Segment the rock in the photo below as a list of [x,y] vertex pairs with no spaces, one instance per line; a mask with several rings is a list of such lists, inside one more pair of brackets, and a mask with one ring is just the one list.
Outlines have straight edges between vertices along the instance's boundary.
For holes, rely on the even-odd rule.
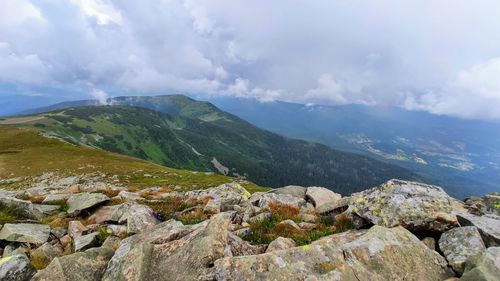
[[184,226],[178,222],[172,220],[156,225],[148,231],[135,235],[123,240],[109,264],[102,281],[139,280],[197,280],[206,275],[212,264],[218,259],[228,255],[232,255],[233,250],[230,245],[230,234],[227,230],[231,218],[228,213],[222,213],[212,216],[209,220],[193,226]]
[[300,214],[300,220],[304,222],[313,223],[317,222],[318,218],[316,215],[310,214]]
[[74,248],[75,252],[83,251],[90,248],[98,246],[98,237],[99,233],[95,232],[88,234],[77,237],[74,240]]
[[88,231],[88,228],[85,226],[79,221],[70,221],[68,224],[68,234],[74,239],[81,236]]
[[121,240],[119,237],[113,236],[108,236],[104,242],[103,241],[102,247],[106,247],[110,248],[114,250],[118,248],[120,244]]
[[348,209],[349,205],[351,201],[351,197],[343,197],[339,199],[336,198],[329,200],[316,208],[315,207],[315,211],[319,214],[341,213]]
[[56,227],[51,229],[51,234],[52,234],[57,238],[59,239],[60,238],[67,234],[67,229],[63,227]]
[[477,227],[486,246],[489,247],[495,247],[500,246],[500,217],[495,215],[488,215],[478,216],[467,213],[461,212],[456,214],[459,221],[462,226],[473,226]]
[[306,193],[306,199],[310,200],[313,204],[315,207],[320,208],[325,204],[331,204],[331,202],[335,202],[335,200],[340,200],[342,196],[341,195],[330,190],[322,187],[308,187]]
[[258,206],[262,208],[269,208],[270,204],[286,205],[299,209],[307,204],[304,198],[298,198],[288,194],[287,194],[286,194],[264,193],[260,198],[258,202]]
[[259,255],[236,257],[227,257],[215,261],[214,274],[216,280],[374,280],[443,280],[453,275],[443,257],[426,247],[412,234],[402,227],[386,228],[379,226],[373,226],[370,230],[352,231],[346,232],[322,238],[309,245],[271,252]]
[[296,230],[300,230],[301,228],[292,220],[289,219],[282,221],[277,224],[276,226],[279,226],[292,228]]
[[50,227],[46,225],[25,223],[21,223],[19,224],[5,224],[0,231],[0,240],[4,240],[12,242],[19,242],[35,244],[41,244],[45,243],[48,239],[50,234]]
[[265,250],[265,245],[255,246],[250,244],[242,239],[236,235],[232,233],[228,233],[228,244],[227,248],[231,249],[230,250],[230,253],[225,252],[225,256],[235,256],[233,257],[239,256],[254,255],[263,253]]
[[68,207],[68,212],[67,210],[68,215],[73,216],[80,214],[83,211],[98,205],[109,200],[109,199],[106,195],[99,193],[77,193],[79,194],[74,194],[69,197],[67,201]]
[[282,194],[286,194],[290,195],[294,197],[305,199],[306,195],[307,188],[305,187],[293,185],[283,187],[274,189],[270,191],[269,192],[269,193]]
[[62,247],[65,247],[70,244],[73,240],[69,235],[66,235],[62,237],[59,239],[59,243],[60,242]]
[[244,227],[234,231],[233,233],[238,236],[244,236],[252,234],[254,232],[248,227]]
[[413,182],[397,180],[391,180],[379,186],[359,193],[353,194],[351,200],[351,207],[353,212],[374,224],[387,227],[402,226],[412,231],[423,230],[442,232],[458,226],[458,222],[456,217],[452,212],[452,207],[454,199],[448,196],[440,187]]
[[152,226],[158,224],[159,222],[154,215],[154,211],[150,207],[143,205],[135,204],[130,206],[130,207],[125,215],[127,222],[127,232],[131,234],[140,232],[145,230]]
[[202,190],[189,191],[185,194],[189,198],[195,198],[199,200],[202,200],[208,197],[220,202],[220,210],[223,211],[233,210],[233,205],[242,205],[248,202],[251,195],[246,189],[239,184],[234,182],[232,183],[223,184],[213,188]]
[[48,194],[42,202],[43,204],[56,205],[63,204],[67,201],[70,196],[70,194]]
[[33,259],[34,255],[40,259],[42,259],[48,264],[55,258],[59,256],[63,253],[63,249],[61,245],[55,241],[53,242],[47,242],[42,245],[31,252],[30,255]]
[[0,208],[7,208],[14,209],[18,212],[20,216],[30,219],[38,220],[42,219],[47,216],[52,215],[58,212],[59,208],[58,206],[35,204],[31,203],[30,201],[22,200],[16,198],[0,195]]
[[221,201],[212,199],[208,201],[203,210],[205,212],[203,213],[212,214],[216,214],[220,212],[221,208]]
[[86,220],[90,223],[94,224],[115,223],[122,223],[126,222],[126,216],[124,216],[132,204],[128,203],[118,204],[120,205],[106,206],[101,206]]
[[480,197],[473,197],[465,199],[465,204],[467,208],[471,209],[471,211],[477,215],[491,214],[495,215],[500,216],[500,193],[493,193]]
[[80,252],[65,256],[56,258],[43,270],[40,271],[30,280],[35,281],[67,281],[65,280],[74,281],[100,281],[106,269],[108,262],[113,255],[114,251],[109,248],[101,247],[99,248],[92,248],[84,252]]
[[138,194],[133,192],[124,191],[120,191],[120,192],[117,196],[118,198],[123,200],[126,201],[136,201],[145,199]]
[[471,257],[466,261],[464,273],[460,279],[462,281],[495,281],[499,279],[500,273],[500,247],[492,247],[487,249],[483,252],[475,256]]
[[301,229],[308,231],[316,229],[317,225],[314,223],[300,222],[298,225],[300,228]]
[[439,240],[439,246],[451,267],[458,273],[463,273],[465,263],[466,259],[482,252],[486,249],[482,240],[479,232],[475,226],[466,226],[452,229],[442,234]]
[[10,256],[0,259],[0,280],[5,281],[23,281],[30,280],[32,276],[36,274],[36,269],[32,265],[30,261],[25,254],[19,254],[17,255]]
[[296,244],[295,244],[294,240],[290,239],[291,238],[278,237],[270,243],[266,250],[266,254],[267,253],[275,251],[288,249],[294,247],[295,247]]
[[248,219],[248,223],[255,223],[263,221],[263,220],[271,217],[272,215],[272,213],[270,212],[263,212],[259,214]]
[[428,248],[432,250],[436,250],[436,240],[432,237],[425,237],[421,240],[422,242],[422,243],[428,247]]
[[120,237],[126,237],[128,233],[127,232],[127,226],[121,225],[107,225],[106,227],[106,231],[111,234]]

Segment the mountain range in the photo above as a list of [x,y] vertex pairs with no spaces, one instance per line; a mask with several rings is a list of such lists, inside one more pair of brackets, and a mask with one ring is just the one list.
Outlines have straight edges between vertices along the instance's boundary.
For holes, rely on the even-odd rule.
[[217,171],[223,174],[248,179],[262,186],[277,187],[292,184],[296,184],[308,186],[317,185],[328,187],[345,194],[377,185],[391,178],[420,179],[418,175],[398,166],[353,153],[340,151],[321,144],[287,138],[259,128],[232,114],[222,111],[210,103],[197,101],[182,95],[130,97],[119,97],[108,100],[108,105],[103,106],[94,101],[79,101],[59,104],[38,110],[25,117],[23,122],[12,122],[15,118],[7,119],[7,123],[18,123],[14,126],[34,128],[46,134],[58,137],[72,143],[86,145],[141,158],[169,167],[202,171]]

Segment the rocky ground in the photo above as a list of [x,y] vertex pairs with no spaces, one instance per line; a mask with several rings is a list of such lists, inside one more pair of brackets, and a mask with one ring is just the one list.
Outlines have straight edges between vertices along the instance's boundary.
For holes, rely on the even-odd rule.
[[90,176],[62,178],[41,176],[32,188],[16,191],[0,190],[0,280],[110,280],[364,280],[497,280],[500,275],[500,194],[492,194],[460,201],[450,197],[439,187],[404,181],[394,180],[345,198],[325,188],[292,186],[251,194],[238,183],[230,183],[202,190],[182,191],[169,188],[154,187],[134,191],[124,186],[102,182]]

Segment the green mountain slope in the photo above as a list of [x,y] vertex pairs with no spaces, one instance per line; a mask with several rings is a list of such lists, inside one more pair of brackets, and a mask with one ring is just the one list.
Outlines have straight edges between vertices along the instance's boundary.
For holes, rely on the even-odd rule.
[[[104,175],[106,180],[112,183],[122,183],[131,188],[141,189],[146,187],[157,186],[170,188],[179,187],[183,190],[199,189],[215,186],[235,180],[229,177],[212,173],[208,174],[169,168],[139,159],[87,147],[77,146],[52,138],[45,137],[32,130],[4,127],[0,126],[0,189],[24,189],[30,186],[34,177],[38,177],[44,173],[53,173],[61,177],[98,173]],[[242,184],[250,191],[262,191],[267,189],[244,180]],[[49,119],[42,122],[50,123]]]
[[243,176],[261,185],[275,187],[289,184],[316,185],[330,187],[341,193],[348,193],[376,185],[392,178],[416,179],[416,176],[407,170],[366,157],[331,149],[323,145],[285,138],[258,128],[232,115],[218,109],[210,103],[196,101],[183,96],[161,96],[159,97],[130,97],[113,99],[111,103],[141,106],[141,108],[120,105],[108,106],[86,106],[67,109],[44,114],[42,119],[18,125],[36,128],[44,132],[54,134],[71,142],[89,145],[153,161],[159,164],[177,168],[207,171],[219,170],[232,176]]

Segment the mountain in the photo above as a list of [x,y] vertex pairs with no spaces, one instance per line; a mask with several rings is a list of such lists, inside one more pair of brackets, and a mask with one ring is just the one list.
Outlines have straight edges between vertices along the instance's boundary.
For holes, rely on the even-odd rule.
[[[0,126],[0,189],[21,190],[32,186],[34,182],[42,182],[45,186],[51,178],[79,177],[83,175],[92,178],[97,178],[101,181],[115,185],[125,184],[131,188],[140,189],[153,186],[171,187],[178,186],[185,190],[190,190],[195,188],[208,187],[234,181],[233,178],[213,173],[198,173],[186,170],[179,170],[158,165],[150,162],[135,158],[88,147],[76,146],[47,135],[42,135],[32,130]],[[261,191],[266,189],[244,180],[241,184],[252,191]]]
[[404,167],[431,179],[435,183],[443,186],[453,195],[459,197],[500,190],[500,123],[460,119],[451,117],[434,115],[425,112],[409,111],[400,108],[356,105],[332,106],[315,105],[311,106],[277,101],[265,103],[250,99],[227,98],[211,99],[211,101],[220,108],[254,124],[259,127],[290,137],[319,142],[334,148],[359,153]]
[[228,175],[247,178],[260,185],[276,187],[292,184],[326,186],[344,194],[373,186],[392,178],[416,179],[418,176],[400,167],[374,160],[368,157],[336,150],[320,144],[285,138],[273,133],[260,129],[233,115],[220,110],[210,103],[197,101],[183,96],[170,96],[140,97],[120,97],[109,100],[110,106],[90,106],[74,107],[53,111],[47,114],[31,116],[32,120],[16,125],[38,129],[47,134],[52,134],[73,143],[89,145],[149,160],[170,167],[203,171],[217,171]]

